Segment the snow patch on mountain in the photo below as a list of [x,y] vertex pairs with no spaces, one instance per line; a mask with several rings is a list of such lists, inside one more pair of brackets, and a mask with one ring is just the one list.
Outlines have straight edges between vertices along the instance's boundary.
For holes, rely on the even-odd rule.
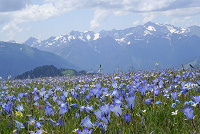
[[148,26],[146,29],[150,31],[156,31],[156,29],[152,26]]
[[92,38],[91,37],[88,33],[87,36],[88,37],[86,37],[88,41]]
[[124,36],[127,36],[132,35],[134,33],[129,33]]
[[175,33],[176,32],[176,28],[175,30],[173,26],[170,26],[166,25],[167,28],[171,33]]
[[71,36],[72,35],[68,36],[68,41],[70,41],[74,38]]
[[95,35],[94,33],[94,40],[97,40],[99,37],[100,33],[96,33]]
[[63,37],[64,36],[59,36],[57,37],[53,40],[57,40],[56,41]]
[[[83,39],[83,36],[79,36],[79,40],[80,38],[82,41],[86,41]],[[74,37],[74,39],[75,39],[75,38]]]
[[180,31],[181,34],[185,33],[187,29],[186,29],[182,27],[181,28],[181,33]]
[[122,43],[120,42],[124,42],[125,38],[120,38],[122,39],[115,39],[116,41]]
[[146,30],[144,32],[144,36],[146,36],[148,34],[152,35],[152,33],[150,31]]
[[165,25],[158,23],[154,23],[157,25],[163,27]]

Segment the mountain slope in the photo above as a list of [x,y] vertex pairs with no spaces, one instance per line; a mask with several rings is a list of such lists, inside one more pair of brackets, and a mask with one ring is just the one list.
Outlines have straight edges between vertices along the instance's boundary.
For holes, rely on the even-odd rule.
[[11,75],[13,77],[17,75],[21,74],[38,66],[47,65],[54,65],[59,68],[73,68],[77,69],[77,67],[76,66],[60,57],[59,56],[52,53],[39,50],[35,48],[30,47],[26,45],[13,43],[1,42],[0,43],[0,59],[1,63],[0,68],[0,76],[6,79],[8,75]]

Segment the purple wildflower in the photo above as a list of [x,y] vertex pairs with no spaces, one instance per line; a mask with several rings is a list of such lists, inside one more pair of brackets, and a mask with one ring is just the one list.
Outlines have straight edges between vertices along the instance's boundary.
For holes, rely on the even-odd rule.
[[29,116],[29,121],[26,122],[30,125],[35,125],[35,116],[34,118],[30,117]]
[[171,93],[173,100],[176,100],[177,98],[177,92],[171,92]]
[[131,114],[130,116],[127,112],[126,115],[123,115],[126,122],[127,123],[131,122],[130,121]]
[[53,115],[54,117],[54,111],[53,111],[51,106],[45,106],[44,108],[47,116]]
[[145,102],[143,103],[147,104],[148,107],[151,103],[152,101],[152,98],[148,99],[145,98]]
[[135,96],[134,95],[131,97],[125,97],[125,98],[128,103],[128,108],[132,110],[133,110],[134,106]]
[[193,117],[193,107],[191,105],[190,109],[186,104],[184,108],[185,109],[181,109],[185,115],[188,119],[192,119]]
[[198,104],[199,104],[200,100],[200,96],[194,96],[192,97],[194,101]]
[[89,117],[89,115],[87,116],[83,119],[81,121],[81,126],[84,126],[88,128],[92,127],[93,124],[92,123]]
[[119,117],[119,115],[122,115],[122,111],[120,107],[120,105],[116,105],[114,108],[111,104],[110,109],[111,111],[115,113],[115,115]]
[[24,104],[19,105],[19,103],[15,109],[18,111],[23,112],[24,112],[23,105]]

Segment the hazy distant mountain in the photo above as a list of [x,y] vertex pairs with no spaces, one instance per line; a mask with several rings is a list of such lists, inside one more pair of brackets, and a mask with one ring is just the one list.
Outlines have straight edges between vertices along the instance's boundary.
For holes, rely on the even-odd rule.
[[200,26],[192,26],[187,28],[177,27],[172,25],[166,24],[160,24],[151,22],[147,22],[146,24],[121,30],[102,31],[98,33],[95,33],[91,31],[82,32],[74,31],[68,34],[56,37],[50,37],[49,39],[41,41],[35,38],[31,38],[24,43],[32,47],[35,47],[41,50],[52,52],[66,59],[75,65],[79,66],[86,70],[94,69],[92,70],[98,70],[100,63],[105,72],[111,72],[116,71],[118,67],[125,71],[131,68],[138,69],[155,69],[155,63],[159,62],[159,68],[166,68],[179,67],[183,64],[189,63],[195,60],[200,57],[200,53],[198,52],[200,47]]
[[0,77],[2,77],[5,79],[10,75],[13,77],[35,68],[36,67],[44,65],[53,65],[59,68],[70,68],[77,69],[77,67],[71,63],[57,55],[52,53],[39,50],[35,48],[30,47],[26,45],[13,43],[4,42],[0,42]]

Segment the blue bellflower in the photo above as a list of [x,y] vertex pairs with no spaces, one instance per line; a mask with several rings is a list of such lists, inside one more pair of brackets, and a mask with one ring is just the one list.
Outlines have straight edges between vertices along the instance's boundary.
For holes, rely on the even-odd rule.
[[134,95],[131,97],[127,97],[125,98],[128,103],[128,108],[132,110],[133,110],[134,106],[135,96]]
[[141,95],[145,95],[146,90],[145,89],[143,86],[138,86],[138,90],[140,91]]
[[170,107],[174,108],[176,105],[176,103],[172,103],[172,106]]
[[98,108],[95,112],[94,110],[94,113],[98,119],[101,119],[101,112]]
[[143,103],[147,104],[148,107],[151,103],[152,101],[151,97],[150,99],[146,99],[145,97],[145,102]]
[[63,95],[67,98],[68,96],[68,92],[67,91],[63,91]]
[[91,134],[93,130],[93,129],[88,130],[88,128],[84,128],[82,132],[79,130],[77,130],[77,133],[80,134]]
[[154,95],[157,96],[158,96],[158,95],[160,92],[161,91],[157,88],[152,91],[154,91]]
[[57,125],[59,125],[61,128],[64,124],[62,117],[61,117],[58,122]]
[[21,128],[25,128],[25,126],[20,122],[16,120],[14,120],[14,123],[18,130],[19,132]]
[[162,103],[161,101],[156,101],[155,104],[158,105]]
[[173,100],[176,100],[177,98],[177,92],[171,92],[171,93]]
[[159,88],[163,88],[164,84],[165,83],[161,80],[159,83]]
[[87,116],[83,119],[81,121],[81,126],[84,126],[88,128],[91,128],[93,124],[92,123],[89,117],[89,115]]
[[194,96],[192,97],[194,101],[198,104],[199,104],[200,100],[200,96]]
[[35,123],[35,117],[31,118],[33,117],[29,117],[29,121],[26,122],[30,125],[36,124]]
[[6,103],[2,105],[2,107],[6,113],[7,114],[11,114],[12,110],[12,103],[10,101],[7,105]]
[[23,112],[24,112],[23,105],[24,104],[19,105],[19,103],[15,109],[18,111]]
[[192,119],[193,117],[193,107],[191,105],[190,109],[186,104],[184,108],[185,109],[181,109],[185,115],[188,119]]
[[35,127],[39,129],[42,127],[40,122],[36,121],[35,122],[34,128]]
[[126,115],[123,115],[126,122],[127,123],[131,122],[130,121],[131,115],[130,116],[127,112]]
[[67,103],[61,103],[59,114],[62,115],[68,111]]
[[53,115],[54,117],[54,111],[53,111],[51,106],[45,106],[44,108],[47,116]]
[[111,111],[115,113],[115,115],[119,117],[119,115],[122,115],[122,111],[120,107],[120,105],[116,105],[114,108],[111,104],[110,109]]
[[70,104],[71,108],[75,109],[76,108],[78,107],[78,104],[71,104],[71,106]]
[[101,112],[106,116],[108,116],[110,113],[110,108],[109,103],[107,104],[103,103],[105,104],[101,107],[100,108]]
[[56,124],[58,123],[56,122],[50,118],[49,117],[48,121],[51,125],[52,127],[55,123]]
[[65,96],[62,94],[60,97],[61,100],[64,101],[65,101]]

